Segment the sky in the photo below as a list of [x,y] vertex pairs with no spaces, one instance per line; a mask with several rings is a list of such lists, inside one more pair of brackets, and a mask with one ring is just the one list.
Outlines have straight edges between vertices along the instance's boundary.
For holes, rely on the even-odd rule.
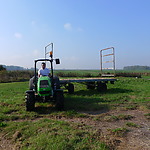
[[44,58],[44,49],[47,44],[54,43],[54,58],[59,58],[61,63],[60,65],[55,65],[55,69],[100,69],[100,50],[110,47],[115,47],[115,60],[117,69],[121,69],[125,66],[138,65],[143,65],[150,66],[150,22],[150,0],[0,0],[0,64],[7,65],[15,65],[27,68],[34,67],[34,59]]

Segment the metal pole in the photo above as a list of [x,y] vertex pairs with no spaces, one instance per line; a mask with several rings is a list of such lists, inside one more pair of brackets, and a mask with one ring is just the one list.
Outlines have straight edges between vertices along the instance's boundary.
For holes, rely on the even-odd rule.
[[51,60],[52,60],[51,64],[52,76],[53,79],[53,43],[51,43],[52,47],[52,56]]
[[101,63],[100,67],[101,65],[101,77],[102,75],[102,49],[100,52]]
[[113,49],[113,63],[114,73],[114,77],[115,75],[115,52],[114,47],[112,47]]
[[36,65],[37,61],[35,61],[35,68],[34,72],[35,80],[35,90],[37,93],[37,82],[36,77],[37,79],[36,69]]
[[46,46],[45,48],[45,60],[46,58]]

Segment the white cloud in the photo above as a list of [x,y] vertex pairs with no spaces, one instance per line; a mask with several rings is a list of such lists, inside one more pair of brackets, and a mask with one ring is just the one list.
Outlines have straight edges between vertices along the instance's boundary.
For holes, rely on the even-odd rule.
[[15,38],[20,39],[22,38],[22,34],[20,33],[16,33],[14,34]]
[[72,30],[72,25],[69,23],[68,23],[64,24],[64,26],[65,30],[70,31]]

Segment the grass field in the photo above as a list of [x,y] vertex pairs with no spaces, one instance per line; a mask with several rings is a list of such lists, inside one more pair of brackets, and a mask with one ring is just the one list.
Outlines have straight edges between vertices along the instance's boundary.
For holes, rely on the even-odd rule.
[[[90,149],[97,150],[101,150],[114,149],[118,148],[119,140],[123,143],[121,138],[125,137],[129,134],[136,132],[136,129],[142,126],[141,130],[145,129],[150,132],[150,128],[143,126],[141,122],[136,120],[136,118],[133,112],[138,114],[142,113],[146,122],[148,122],[150,117],[150,81],[147,76],[146,78],[116,78],[119,80],[114,85],[109,83],[107,92],[100,93],[95,90],[90,90],[86,89],[86,86],[78,83],[75,84],[75,93],[70,95],[65,89],[65,111],[60,112],[56,111],[52,104],[46,103],[37,103],[36,108],[34,112],[26,112],[24,99],[25,91],[28,90],[28,82],[23,82],[1,83],[0,86],[0,135],[1,139],[0,143],[1,147],[9,150],[13,147],[14,149],[49,150],[86,150]],[[109,134],[104,135],[105,132],[101,131],[103,129],[109,133]],[[118,125],[114,125],[117,121]],[[102,128],[103,124],[106,128]]]

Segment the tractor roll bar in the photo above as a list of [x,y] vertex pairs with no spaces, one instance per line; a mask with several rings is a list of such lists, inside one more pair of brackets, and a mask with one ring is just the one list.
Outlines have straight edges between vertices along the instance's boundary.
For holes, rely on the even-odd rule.
[[[34,72],[35,80],[35,90],[37,90],[37,84],[36,77],[37,79],[36,68],[36,63],[40,61],[49,61],[51,64],[51,69],[53,70],[53,66],[52,65],[53,59],[49,60],[51,59],[37,59],[39,60],[35,60],[35,68]],[[53,71],[52,72],[52,79],[53,77]]]
[[35,62],[42,61],[52,61],[49,59],[37,59],[39,60],[35,60]]

